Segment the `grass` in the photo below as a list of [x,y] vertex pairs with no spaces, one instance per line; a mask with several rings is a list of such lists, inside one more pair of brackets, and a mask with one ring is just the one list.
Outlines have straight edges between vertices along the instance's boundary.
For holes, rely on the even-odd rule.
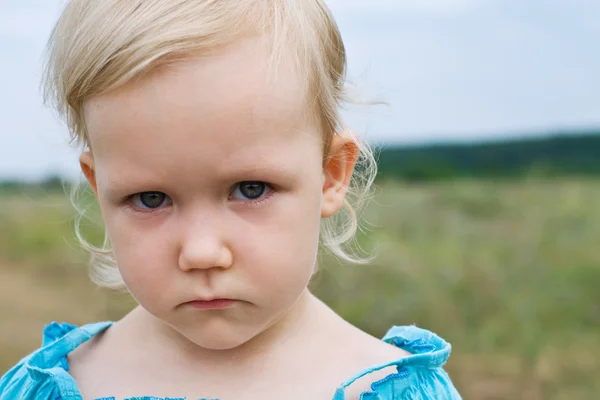
[[[368,266],[344,266],[323,252],[320,258],[321,269],[312,284],[313,291],[348,320],[376,336],[382,336],[391,325],[415,324],[438,333],[454,345],[447,369],[465,399],[598,399],[600,394],[600,291],[596,290],[600,275],[600,181],[578,179],[500,182],[463,181],[418,185],[407,185],[391,182],[383,184],[378,195],[365,214],[371,231],[359,236],[360,245],[370,252],[376,246],[377,260]],[[61,194],[13,194],[0,195],[4,206],[0,214],[0,312],[4,323],[0,330],[0,372],[5,370],[27,352],[39,346],[41,326],[54,319],[80,324],[95,320],[117,319],[131,307],[131,299],[97,290],[87,281],[84,255],[78,251],[72,233],[73,211]],[[101,232],[89,225],[85,232],[98,244]]]

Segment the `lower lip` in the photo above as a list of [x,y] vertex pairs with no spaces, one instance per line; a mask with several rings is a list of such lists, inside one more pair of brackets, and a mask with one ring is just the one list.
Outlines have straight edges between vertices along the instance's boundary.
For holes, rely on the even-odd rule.
[[204,301],[193,301],[186,303],[188,305],[192,307],[197,309],[208,310],[222,309],[227,308],[231,306],[235,303],[235,300],[227,299],[214,299],[216,300]]

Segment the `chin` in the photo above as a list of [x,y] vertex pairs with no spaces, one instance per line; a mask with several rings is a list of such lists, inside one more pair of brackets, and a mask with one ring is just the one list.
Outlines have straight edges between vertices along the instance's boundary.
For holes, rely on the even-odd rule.
[[188,330],[180,331],[189,341],[202,348],[209,350],[231,350],[243,345],[248,342],[261,333],[259,329],[253,332],[238,326],[225,326],[218,324],[222,326],[204,326],[195,330]]

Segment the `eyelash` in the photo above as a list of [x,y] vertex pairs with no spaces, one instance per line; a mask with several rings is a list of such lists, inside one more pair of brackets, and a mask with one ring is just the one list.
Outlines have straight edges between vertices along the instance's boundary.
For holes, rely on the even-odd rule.
[[[253,200],[232,200],[237,203],[246,203],[242,206],[249,207],[259,207],[270,200],[274,196],[276,192],[272,184],[261,181],[244,181],[236,184],[230,193],[242,183],[253,182],[263,183],[266,187],[267,193],[258,198]],[[165,206],[161,206],[157,208],[142,208],[138,207],[133,204],[133,198],[136,196],[147,193],[159,193],[164,194],[171,205],[172,199],[162,192],[154,191],[145,191],[143,192],[139,192],[126,197],[127,207],[133,212],[146,215],[162,211]]]

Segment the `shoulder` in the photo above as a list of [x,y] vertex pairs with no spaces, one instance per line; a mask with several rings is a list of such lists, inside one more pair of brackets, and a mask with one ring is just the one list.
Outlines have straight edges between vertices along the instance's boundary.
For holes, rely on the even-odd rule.
[[103,322],[86,325],[79,327],[71,324],[54,322],[44,327],[42,346],[30,354],[26,356],[0,378],[0,399],[42,400],[47,399],[77,400],[81,398],[75,382],[69,374],[69,366],[67,362],[67,355],[80,345],[112,324],[108,322]]
[[[451,348],[450,344],[440,337],[430,331],[413,326],[395,326],[390,329],[381,341],[389,346],[401,351],[398,358],[383,362],[362,370],[344,382],[337,390],[334,400],[353,400],[358,396],[362,400],[439,399],[455,400],[461,398],[448,375],[443,368],[450,354]],[[368,382],[369,388],[356,397],[354,389],[347,390],[358,381]],[[388,354],[393,355],[393,351],[388,350]]]

